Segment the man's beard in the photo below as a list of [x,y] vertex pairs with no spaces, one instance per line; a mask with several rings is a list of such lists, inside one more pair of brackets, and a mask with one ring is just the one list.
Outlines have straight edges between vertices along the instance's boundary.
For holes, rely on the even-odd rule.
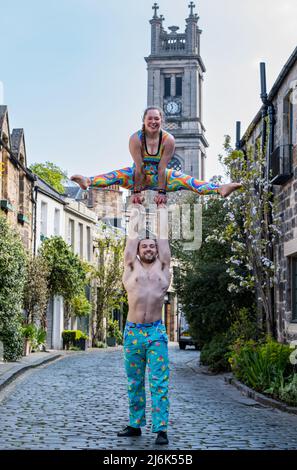
[[139,256],[141,261],[145,263],[150,264],[154,262],[156,260],[157,256],[156,254],[151,254],[153,255],[145,255]]

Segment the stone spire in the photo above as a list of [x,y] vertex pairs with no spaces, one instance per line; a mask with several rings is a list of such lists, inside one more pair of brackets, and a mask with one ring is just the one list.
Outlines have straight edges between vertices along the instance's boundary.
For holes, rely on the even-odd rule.
[[163,29],[162,25],[164,20],[164,19],[163,15],[158,16],[157,12],[159,8],[158,4],[156,3],[155,2],[152,8],[154,11],[153,17],[150,21],[151,27],[151,54],[155,55],[158,54],[160,45],[160,35]]
[[186,20],[186,24],[187,24],[186,28],[187,46],[187,53],[192,54],[199,54],[200,46],[200,36],[201,30],[199,30],[197,25],[199,17],[198,17],[197,13],[193,12],[196,5],[195,5],[193,1],[192,0],[188,6],[190,10],[189,15],[189,16]]
[[154,10],[154,14],[153,18],[155,19],[158,18],[157,11],[159,8],[158,4],[156,3],[155,2],[152,8]]
[[192,0],[188,6],[190,8],[190,12],[189,17],[193,17],[194,15],[193,16],[193,11],[196,5],[195,5],[193,1]]

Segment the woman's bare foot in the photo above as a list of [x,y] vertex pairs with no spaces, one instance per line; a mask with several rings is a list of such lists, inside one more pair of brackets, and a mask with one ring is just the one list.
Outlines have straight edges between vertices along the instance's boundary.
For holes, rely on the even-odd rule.
[[219,193],[220,193],[222,197],[226,197],[236,190],[240,189],[242,186],[242,184],[240,183],[227,183],[229,184],[224,184],[220,186]]
[[75,182],[84,190],[88,188],[90,186],[91,182],[90,178],[82,176],[83,175],[74,175],[69,179]]

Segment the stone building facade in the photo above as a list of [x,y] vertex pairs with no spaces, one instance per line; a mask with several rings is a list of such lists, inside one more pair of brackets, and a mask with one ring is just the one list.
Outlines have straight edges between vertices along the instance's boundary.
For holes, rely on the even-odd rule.
[[120,190],[118,185],[114,185],[104,188],[99,188],[93,187],[83,191],[77,184],[68,181],[65,187],[65,192],[67,196],[72,198],[79,202],[83,202],[89,209],[95,212],[99,220],[101,220],[106,223],[115,227],[121,228],[124,226],[123,221],[123,212],[124,208],[123,199],[123,191]]
[[[270,112],[271,120],[270,138],[267,148],[267,168],[275,197],[277,198],[281,222],[280,227],[281,234],[278,241],[274,246],[274,260],[276,281],[274,289],[274,312],[276,323],[278,339],[286,342],[297,339],[297,46],[281,71],[267,98],[268,108],[268,118]],[[263,107],[257,114],[249,127],[249,138],[244,144],[255,145],[257,139],[261,138],[263,121],[262,117]]]
[[6,217],[10,224],[19,231],[25,247],[29,252],[32,248],[33,234],[33,191],[34,177],[32,173],[27,169],[25,141],[23,129],[14,129],[10,135],[8,111],[6,106],[0,105],[0,136],[1,140],[0,145],[0,205],[1,211]]

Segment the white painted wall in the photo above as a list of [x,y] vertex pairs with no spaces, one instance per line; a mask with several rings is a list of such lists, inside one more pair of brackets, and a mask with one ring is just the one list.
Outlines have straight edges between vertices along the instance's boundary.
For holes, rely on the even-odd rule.
[[[36,229],[36,253],[42,242],[41,237],[42,213],[42,203],[47,205],[46,235],[48,237],[59,235],[64,238],[64,229],[65,221],[64,204],[60,203],[54,199],[38,191],[37,196]],[[55,213],[56,209],[60,211],[60,215],[59,234],[55,233]]]
[[[65,220],[64,237],[68,245],[72,241],[72,247],[74,252],[84,260],[92,263],[93,259],[93,243],[94,229],[95,231],[97,217],[95,213],[86,207],[83,203],[72,201],[65,208]],[[70,240],[69,233],[69,228],[70,220],[74,227],[74,235],[72,240]],[[88,231],[89,230],[90,235],[88,238]]]

